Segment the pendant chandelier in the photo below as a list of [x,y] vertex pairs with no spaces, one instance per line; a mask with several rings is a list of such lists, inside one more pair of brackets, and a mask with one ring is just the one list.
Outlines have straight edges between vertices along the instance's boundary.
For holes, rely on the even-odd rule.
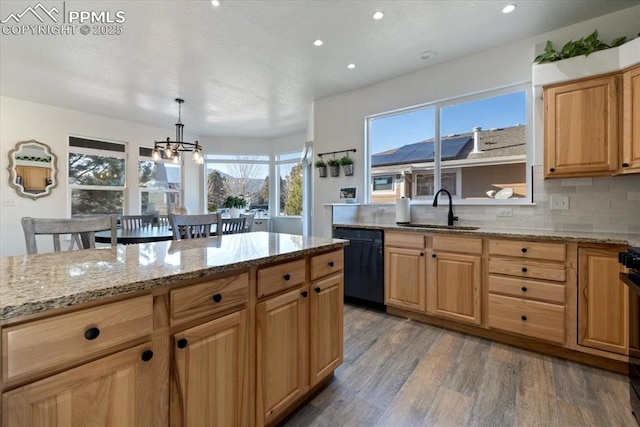
[[192,158],[195,163],[200,165],[204,163],[204,157],[202,151],[202,146],[200,146],[197,140],[193,143],[183,141],[183,131],[184,125],[181,121],[181,107],[185,100],[178,98],[174,99],[178,104],[179,109],[178,116],[178,120],[175,125],[176,129],[176,136],[175,141],[171,141],[170,137],[166,137],[166,141],[155,141],[152,157],[155,162],[159,161],[163,158],[172,159],[173,163],[177,164],[180,163],[180,152],[192,152]]

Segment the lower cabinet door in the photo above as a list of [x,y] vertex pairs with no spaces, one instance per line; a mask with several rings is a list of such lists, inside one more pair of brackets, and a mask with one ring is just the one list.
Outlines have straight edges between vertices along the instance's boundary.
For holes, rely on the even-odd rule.
[[249,424],[248,403],[247,318],[246,309],[237,312],[178,333],[174,335],[174,354],[176,375],[171,382],[171,406],[170,410],[171,426],[243,426]]
[[310,311],[310,386],[312,387],[329,375],[343,362],[343,276],[341,274],[314,282],[311,286]]
[[125,427],[146,426],[153,425],[152,404],[155,386],[153,374],[154,354],[150,343],[138,346],[24,386],[3,394],[3,407],[2,426],[9,427],[53,426],[64,427],[101,426]]
[[256,425],[261,426],[276,418],[292,403],[308,390],[308,361],[309,348],[308,339],[309,287],[304,286],[257,304],[256,309],[257,330],[256,328],[257,391],[256,410],[257,414]]
[[425,253],[424,249],[408,249],[404,248],[388,247],[385,251],[385,304],[401,308],[406,308],[424,312],[426,311],[426,270]]

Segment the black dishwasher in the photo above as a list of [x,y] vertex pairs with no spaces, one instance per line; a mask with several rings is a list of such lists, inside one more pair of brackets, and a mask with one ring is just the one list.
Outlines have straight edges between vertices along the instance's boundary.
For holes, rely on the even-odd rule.
[[383,230],[336,227],[333,233],[334,238],[349,240],[350,244],[344,248],[344,293],[345,301],[378,309],[385,310],[384,300],[383,247]]

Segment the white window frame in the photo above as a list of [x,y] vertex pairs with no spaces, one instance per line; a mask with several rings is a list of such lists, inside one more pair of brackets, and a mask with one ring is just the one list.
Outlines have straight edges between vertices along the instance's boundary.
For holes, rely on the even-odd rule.
[[[277,191],[276,201],[276,205],[274,210],[275,216],[279,217],[296,218],[301,218],[304,214],[304,210],[302,215],[284,215],[282,212],[280,205],[280,195],[281,191],[280,184],[280,166],[286,164],[294,164],[301,163],[300,159],[302,154],[302,150],[295,150],[293,151],[282,152],[275,154],[275,176],[276,177],[274,187]],[[292,155],[293,154],[297,154],[297,158],[285,159],[281,159],[282,156]],[[304,185],[304,178],[303,180],[303,187],[302,191],[305,192]]]
[[[429,173],[433,174],[433,169],[415,169],[411,171],[414,183],[412,186],[412,200],[419,201],[433,201],[433,194],[429,195],[417,195],[417,179],[416,175],[425,174]],[[451,195],[453,200],[460,200],[462,191],[461,168],[445,167],[441,167],[441,173],[445,173],[449,174],[451,173],[455,174],[456,190],[455,194]],[[438,188],[434,183],[434,188]]]
[[[525,92],[526,124],[526,155],[525,174],[527,194],[526,198],[510,199],[464,199],[456,198],[456,204],[463,205],[534,205],[532,183],[532,165],[534,161],[533,138],[533,91],[530,82],[522,82],[505,86],[421,104],[370,115],[364,118],[365,172],[364,180],[370,190],[365,196],[365,203],[372,204],[372,176],[383,173],[372,173],[371,166],[371,158],[372,152],[369,135],[371,131],[370,126],[371,119],[410,112],[417,109],[435,107],[435,147],[436,157],[434,163],[434,170],[438,171],[435,182],[436,188],[441,188],[440,181],[440,170],[447,167],[441,167],[440,154],[440,138],[447,135],[439,135],[440,125],[440,113],[441,109],[454,105],[517,92]],[[431,204],[434,199],[430,198],[419,198],[415,204]],[[461,181],[457,178],[457,184]],[[508,161],[509,164],[515,161]]]
[[[370,186],[370,190],[371,194],[380,195],[378,196],[388,195],[392,195],[396,194],[397,188],[396,175],[397,177],[398,173],[377,173],[371,175]],[[392,177],[391,183],[392,187],[390,190],[374,190],[374,179],[381,177]]]

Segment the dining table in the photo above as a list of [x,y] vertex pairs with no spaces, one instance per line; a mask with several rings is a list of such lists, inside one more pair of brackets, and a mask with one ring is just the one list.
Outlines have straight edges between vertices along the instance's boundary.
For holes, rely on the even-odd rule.
[[[125,229],[121,228],[117,229],[117,244],[133,244],[173,240],[173,232],[169,226],[146,226],[148,227],[129,228]],[[101,243],[111,243],[111,231],[106,230],[95,233],[95,241]]]

